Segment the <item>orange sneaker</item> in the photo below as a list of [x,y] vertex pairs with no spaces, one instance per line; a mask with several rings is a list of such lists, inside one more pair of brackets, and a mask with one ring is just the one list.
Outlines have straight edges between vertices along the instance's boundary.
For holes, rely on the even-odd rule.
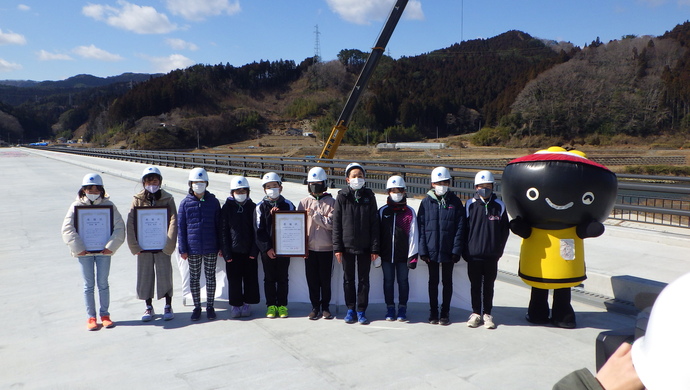
[[93,331],[98,329],[98,326],[97,321],[95,317],[90,317],[88,320],[87,324],[87,328],[89,331]]
[[102,323],[105,328],[111,328],[115,326],[114,322],[111,320],[109,316],[101,316]]

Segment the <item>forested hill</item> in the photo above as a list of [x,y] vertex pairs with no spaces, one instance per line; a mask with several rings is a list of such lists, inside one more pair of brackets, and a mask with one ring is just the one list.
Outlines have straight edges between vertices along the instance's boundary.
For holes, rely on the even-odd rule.
[[[492,38],[468,41],[422,55],[395,60],[384,56],[353,117],[345,142],[354,143],[375,142],[381,140],[404,141],[475,132],[481,128],[474,139],[481,144],[502,144],[529,139],[596,143],[616,135],[641,136],[656,134],[684,134],[690,130],[690,116],[686,116],[690,99],[690,24],[686,22],[660,37],[628,37],[606,43],[596,40],[583,48],[564,43],[535,38],[524,32],[510,31]],[[77,102],[46,98],[15,105],[0,103],[0,129],[28,137],[58,135],[67,137],[82,136],[99,144],[138,148],[184,148],[196,143],[197,136],[208,146],[238,141],[274,128],[276,122],[303,120],[311,130],[327,133],[333,125],[368,55],[354,48],[340,51],[338,60],[319,64],[310,57],[298,63],[291,60],[262,61],[239,67],[228,65],[197,65],[123,88],[112,86],[89,88],[87,98]]]

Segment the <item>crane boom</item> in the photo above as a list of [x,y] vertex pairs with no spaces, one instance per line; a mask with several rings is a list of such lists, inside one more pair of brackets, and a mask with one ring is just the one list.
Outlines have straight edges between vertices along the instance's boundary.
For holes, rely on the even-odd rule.
[[387,20],[360,74],[332,131],[321,152],[319,159],[331,159],[335,154],[341,142],[348,127],[350,120],[362,94],[367,85],[370,78],[384,53],[387,44],[409,0],[397,0]]

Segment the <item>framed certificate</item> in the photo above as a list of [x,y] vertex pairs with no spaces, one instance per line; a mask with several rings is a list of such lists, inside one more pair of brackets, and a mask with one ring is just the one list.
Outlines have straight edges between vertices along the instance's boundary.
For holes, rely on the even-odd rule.
[[75,227],[78,233],[85,245],[87,252],[99,252],[103,251],[113,232],[113,206],[75,206]]
[[143,252],[161,251],[165,246],[168,236],[169,218],[168,211],[168,207],[165,206],[161,207],[134,207],[134,226],[137,240]]
[[277,256],[306,256],[307,252],[307,234],[306,227],[307,215],[306,211],[276,211],[274,214],[273,233],[274,241],[274,249]]

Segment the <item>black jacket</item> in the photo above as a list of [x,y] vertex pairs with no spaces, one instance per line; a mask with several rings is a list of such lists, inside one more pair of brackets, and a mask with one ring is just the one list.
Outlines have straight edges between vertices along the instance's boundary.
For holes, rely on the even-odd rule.
[[258,247],[256,246],[254,230],[254,222],[256,205],[252,200],[248,198],[243,205],[239,205],[233,197],[228,197],[221,210],[221,249],[226,259],[232,259],[234,253],[247,254],[252,257],[256,257],[258,253]]
[[[417,257],[418,236],[417,229],[416,214],[412,208],[404,204],[396,210],[396,205],[386,204],[379,209],[380,225],[380,255],[383,262],[407,262],[413,258]],[[408,218],[410,224],[407,230],[402,229],[397,222],[397,218]]]
[[265,198],[257,204],[255,214],[256,244],[261,252],[264,253],[273,248],[273,215],[269,212],[274,206],[283,211],[295,210],[293,203],[286,199],[281,195],[275,202]]
[[348,187],[339,191],[334,207],[333,216],[333,252],[342,252],[354,254],[379,253],[379,221],[375,195],[369,188],[363,188],[356,191]]
[[509,221],[506,210],[505,204],[493,194],[486,204],[476,193],[473,198],[467,201],[466,206],[467,228],[467,242],[463,256],[466,261],[483,260],[497,260],[502,256],[510,232],[509,225]]
[[448,192],[440,200],[431,190],[421,202],[418,212],[417,219],[419,231],[419,257],[428,256],[430,261],[441,262],[458,261],[462,255],[464,246],[464,232],[466,221],[464,208],[461,200],[453,192]]

